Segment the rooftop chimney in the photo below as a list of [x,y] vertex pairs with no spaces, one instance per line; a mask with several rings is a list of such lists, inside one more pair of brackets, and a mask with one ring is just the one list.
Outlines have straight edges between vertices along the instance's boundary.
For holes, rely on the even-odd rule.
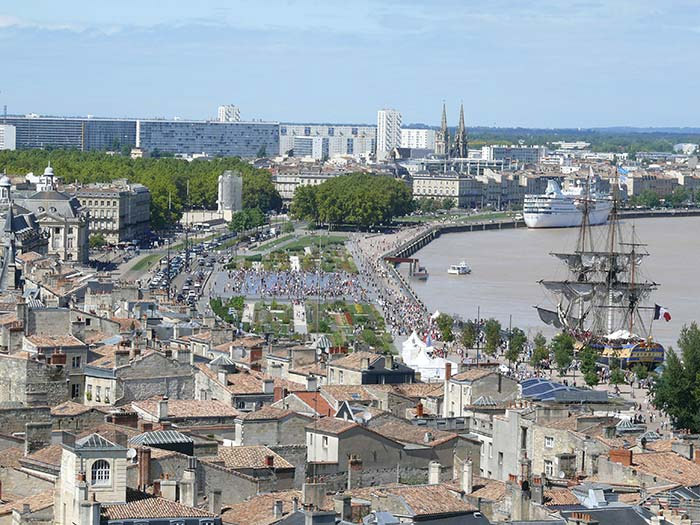
[[609,453],[609,458],[611,462],[619,463],[625,466],[631,466],[633,462],[633,454],[631,449],[611,449]]
[[339,516],[341,521],[351,521],[352,515],[351,496],[347,494],[341,494],[334,497],[334,507],[335,513]]
[[275,467],[274,466],[274,456],[272,455],[266,455],[265,458],[265,463],[266,467],[271,468]]
[[275,519],[279,519],[282,517],[283,513],[283,504],[282,500],[275,500],[275,501],[273,505],[273,511],[274,517]]
[[284,398],[283,393],[283,388],[280,386],[275,386],[273,390],[273,402],[281,401],[280,400]]
[[262,390],[263,394],[268,394],[272,395],[274,392],[274,380],[270,379],[263,379],[262,384]]
[[385,369],[389,369],[389,370],[393,369],[394,361],[393,356],[392,354],[388,354],[386,355],[385,356]]
[[452,365],[450,362],[446,362],[445,365],[445,380],[448,381],[450,380],[451,376],[451,369]]
[[419,418],[423,418],[424,416],[424,408],[422,403],[420,401],[416,406],[416,417]]
[[361,369],[364,370],[369,369],[370,363],[370,359],[367,357],[365,357],[361,359]]
[[463,464],[462,473],[462,489],[465,494],[471,494],[473,491],[473,465],[472,460],[468,458]]
[[222,505],[221,502],[222,493],[221,489],[213,489],[210,494],[209,501],[209,511],[214,514],[219,515],[221,512]]
[[168,396],[163,396],[162,400],[159,400],[157,405],[156,416],[159,421],[163,420],[168,418]]
[[436,485],[440,483],[441,464],[432,460],[429,464],[428,483],[430,485]]
[[317,390],[318,386],[318,380],[316,376],[312,374],[311,374],[307,376],[306,381],[306,390],[310,392],[313,392]]

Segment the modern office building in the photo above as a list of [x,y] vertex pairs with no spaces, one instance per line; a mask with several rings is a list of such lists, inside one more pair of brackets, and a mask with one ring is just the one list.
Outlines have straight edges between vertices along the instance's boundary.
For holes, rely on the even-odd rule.
[[16,149],[62,148],[86,151],[94,150],[103,151],[120,149],[126,147],[136,147],[148,153],[155,150],[176,154],[203,154],[211,156],[229,156],[254,157],[261,153],[275,156],[279,150],[279,124],[275,122],[227,122],[205,121],[80,118],[45,117],[32,115],[23,117],[7,117],[7,123],[16,128]]
[[399,111],[392,109],[383,109],[378,111],[377,122],[377,131],[376,156],[377,160],[385,160],[394,148],[401,146],[401,131],[402,117]]
[[482,147],[482,158],[491,161],[502,160],[508,163],[513,164],[517,163],[522,164],[537,164],[546,156],[546,148],[542,146],[491,145]]
[[136,133],[136,121],[123,119],[79,118],[47,117],[41,117],[34,114],[23,117],[8,116],[6,122],[16,127],[16,149],[41,149],[46,147],[76,149],[83,151],[94,150],[112,150],[135,145]]
[[279,150],[279,124],[275,122],[225,122],[170,120],[137,120],[136,125],[136,147],[151,152],[155,151],[184,154],[197,154],[201,153],[211,156],[236,156],[246,158],[275,155]]
[[[295,157],[311,156],[317,160],[321,160],[325,152],[328,158],[349,155],[358,157],[371,155],[374,151],[376,138],[376,126],[370,125],[342,124],[285,123],[280,123],[279,154],[286,155],[292,152]],[[298,138],[304,138],[325,139],[313,151],[313,140],[312,143],[312,151],[309,155],[309,141],[297,141]]]
[[14,126],[9,124],[0,124],[0,150],[16,150],[16,130]]
[[330,152],[329,138],[325,137],[294,137],[293,147],[294,157],[308,157],[317,160],[324,160],[330,157],[329,150]]
[[89,211],[89,218],[90,234],[102,234],[106,241],[114,244],[139,238],[150,232],[150,192],[147,187],[140,184],[129,184],[124,178],[107,183],[98,183],[77,187],[65,187],[67,191],[74,191],[83,209]]
[[240,111],[239,107],[235,105],[230,104],[228,105],[220,105],[218,108],[218,122],[240,122]]
[[435,145],[436,134],[435,130],[427,129],[403,128],[401,131],[401,148],[420,149],[428,149],[435,150]]

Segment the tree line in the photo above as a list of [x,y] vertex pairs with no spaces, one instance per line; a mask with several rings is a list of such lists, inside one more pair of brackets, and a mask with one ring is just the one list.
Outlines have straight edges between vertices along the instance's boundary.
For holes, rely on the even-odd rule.
[[332,178],[316,186],[299,186],[295,191],[290,210],[294,218],[311,221],[317,224],[337,225],[344,224],[366,227],[390,223],[393,218],[410,213],[413,209],[412,191],[406,183],[391,177],[361,173],[353,173]]
[[[179,221],[188,202],[190,208],[215,209],[218,193],[218,177],[226,170],[238,171],[243,177],[243,208],[248,209],[258,208],[263,212],[281,209],[282,199],[275,189],[270,172],[257,169],[236,157],[216,158],[212,160],[196,160],[189,162],[173,158],[147,158],[135,159],[119,154],[112,155],[101,152],[82,152],[74,150],[20,150],[16,151],[0,151],[0,172],[4,171],[9,175],[25,175],[29,172],[41,175],[50,160],[55,173],[65,183],[79,183],[108,182],[123,178],[133,183],[139,183],[149,188],[151,195],[151,223],[154,230],[168,228]],[[189,181],[189,197],[186,193]]]

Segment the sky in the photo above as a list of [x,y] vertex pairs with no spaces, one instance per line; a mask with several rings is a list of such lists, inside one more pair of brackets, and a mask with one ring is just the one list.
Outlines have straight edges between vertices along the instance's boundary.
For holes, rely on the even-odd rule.
[[99,1],[83,0],[0,0],[0,106],[6,103],[11,114],[213,118],[220,103],[238,104],[242,118],[297,122],[374,123],[378,108],[395,108],[402,112],[404,123],[439,124],[443,100],[447,105],[450,125],[456,124],[460,102],[464,102],[467,125],[509,127],[700,126],[698,51],[700,47],[700,0],[403,0],[194,0]]

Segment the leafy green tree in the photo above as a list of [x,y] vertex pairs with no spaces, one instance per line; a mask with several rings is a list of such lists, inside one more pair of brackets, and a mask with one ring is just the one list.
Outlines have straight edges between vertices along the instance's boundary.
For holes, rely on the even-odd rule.
[[315,186],[299,186],[295,191],[290,210],[293,217],[302,220],[307,220],[315,222],[318,222],[318,216],[319,214]]
[[673,190],[673,192],[665,199],[674,207],[679,207],[685,203],[690,197],[688,190],[680,186]]
[[470,320],[468,320],[463,326],[461,331],[460,338],[460,342],[465,348],[470,349],[475,346],[478,335],[478,331],[476,323]]
[[611,369],[610,381],[609,379],[610,384],[617,385],[625,382],[625,375],[619,367]]
[[282,233],[288,234],[294,232],[294,226],[292,222],[291,221],[287,221],[282,225],[281,229]]
[[101,232],[90,236],[89,239],[89,247],[92,249],[97,249],[101,248],[106,244],[106,240]]
[[530,365],[537,369],[541,369],[544,363],[549,357],[549,351],[546,346],[534,346],[532,354],[530,358]]
[[453,330],[454,320],[451,316],[443,313],[437,317],[435,321],[437,325],[441,335],[441,339],[445,342],[450,342],[454,340]]
[[258,208],[243,210],[234,213],[229,226],[232,231],[243,232],[261,226],[265,223],[265,216]]
[[638,380],[641,381],[645,380],[648,376],[649,372],[646,366],[642,365],[641,363],[637,363],[632,369],[632,371],[635,375]]
[[205,161],[199,160],[188,162],[163,155],[156,151],[152,158],[131,159],[127,152],[123,155],[107,155],[103,152],[82,152],[75,150],[34,150],[0,151],[0,166],[10,174],[24,175],[28,172],[42,173],[51,155],[52,166],[57,175],[66,181],[84,184],[95,182],[110,182],[116,179],[124,179],[145,185],[151,192],[151,225],[154,230],[168,229],[180,220],[186,205],[194,209],[213,209],[216,205],[219,176],[227,169],[241,174],[243,181],[243,208],[259,208],[264,212],[281,208],[281,199],[272,182],[272,175],[267,171],[257,169],[238,158],[217,158]]
[[355,173],[332,178],[313,188],[296,190],[291,207],[293,216],[325,224],[348,224],[364,227],[389,223],[394,217],[405,215],[413,210],[412,192],[404,182],[387,176],[362,173]]
[[505,358],[511,363],[517,362],[521,355],[527,342],[526,334],[520,328],[514,327],[509,335],[509,342],[508,349],[505,354]]
[[485,352],[489,355],[494,355],[497,349],[500,345],[501,335],[502,328],[500,322],[492,318],[488,320],[484,323],[485,345]]
[[549,350],[547,346],[547,341],[540,331],[538,332],[533,339],[533,350],[530,359],[530,365],[537,369],[541,369],[545,360],[549,360]]
[[449,210],[454,208],[456,206],[456,202],[455,199],[451,198],[447,197],[449,198],[444,198],[441,203],[441,207],[445,210]]
[[597,385],[599,382],[599,377],[597,371],[597,362],[598,354],[594,349],[587,345],[578,353],[581,364],[581,371],[583,374],[585,382],[591,387]]
[[674,352],[672,348],[667,350],[664,370],[652,386],[652,393],[655,406],[668,414],[674,427],[678,429],[688,429],[693,433],[700,432],[700,369],[700,330],[694,321],[689,327],[683,326],[678,341],[680,352]]
[[562,332],[554,337],[550,343],[556,365],[560,375],[564,375],[573,362],[574,350],[574,339],[569,334]]

